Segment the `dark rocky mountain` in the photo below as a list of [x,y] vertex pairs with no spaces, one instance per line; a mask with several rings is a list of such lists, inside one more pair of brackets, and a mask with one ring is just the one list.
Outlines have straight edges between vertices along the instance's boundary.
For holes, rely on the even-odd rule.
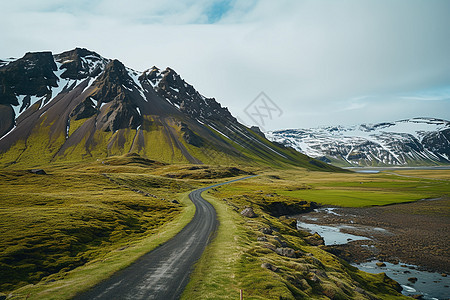
[[55,55],[50,52],[27,53],[21,59],[0,60],[0,165],[7,166],[13,164],[37,165],[57,161],[72,161],[101,159],[113,155],[136,153],[143,157],[164,162],[224,164],[249,163],[271,164],[276,165],[291,164],[316,169],[334,169],[332,167],[303,155],[292,149],[271,143],[259,132],[249,129],[238,122],[225,107],[221,106],[214,98],[207,98],[202,95],[171,68],[161,69],[153,67],[143,72],[139,72],[126,67],[120,61],[105,58],[89,50],[79,48]]
[[347,127],[335,126],[306,129],[293,129],[273,131],[265,134],[270,140],[290,146],[307,155],[339,166],[411,166],[446,165],[450,164],[450,122],[445,120],[432,118],[414,118],[394,122],[374,124],[365,124]]

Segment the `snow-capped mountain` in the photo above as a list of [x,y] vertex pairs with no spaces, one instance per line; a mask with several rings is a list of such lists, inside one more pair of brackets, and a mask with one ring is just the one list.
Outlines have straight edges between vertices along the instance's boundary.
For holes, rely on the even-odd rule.
[[450,122],[445,120],[430,118],[414,118],[394,122],[374,124],[364,124],[356,126],[332,126],[307,129],[292,129],[272,131],[265,134],[268,139],[291,147],[309,156],[340,166],[393,166],[450,164]]
[[162,69],[152,67],[142,72],[127,68],[118,60],[105,58],[92,51],[78,48],[55,55],[50,52],[27,53],[23,58],[0,60],[0,165],[8,166],[12,164],[39,164],[63,160],[77,161],[87,159],[98,159],[112,155],[135,153],[147,158],[167,162],[196,163],[245,163],[257,161],[261,163],[302,165],[318,169],[331,169],[327,165],[271,142],[240,123],[213,98],[204,97],[171,68]]

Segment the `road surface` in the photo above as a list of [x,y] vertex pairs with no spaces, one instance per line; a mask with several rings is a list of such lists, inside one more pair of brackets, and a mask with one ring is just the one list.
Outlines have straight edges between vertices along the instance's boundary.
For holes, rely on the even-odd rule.
[[200,257],[210,240],[218,225],[215,210],[212,205],[201,197],[201,192],[214,187],[249,178],[254,176],[250,176],[198,189],[188,194],[196,209],[195,215],[189,224],[185,227],[172,239],[143,256],[130,266],[118,272],[111,277],[86,292],[75,297],[74,299],[82,300],[103,299],[165,299],[178,299],[189,281],[189,276],[193,269],[193,266]]

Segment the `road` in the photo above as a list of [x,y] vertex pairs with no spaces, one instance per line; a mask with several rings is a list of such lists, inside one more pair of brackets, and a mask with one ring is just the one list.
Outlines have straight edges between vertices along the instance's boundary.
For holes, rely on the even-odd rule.
[[200,257],[215,231],[218,225],[215,209],[211,204],[202,198],[201,193],[208,189],[255,176],[249,176],[195,190],[190,193],[189,197],[196,207],[196,212],[191,222],[180,231],[177,235],[167,242],[143,256],[130,266],[118,272],[108,279],[102,282],[90,290],[73,298],[80,300],[105,299],[165,299],[178,299],[189,281],[189,276],[196,262]]

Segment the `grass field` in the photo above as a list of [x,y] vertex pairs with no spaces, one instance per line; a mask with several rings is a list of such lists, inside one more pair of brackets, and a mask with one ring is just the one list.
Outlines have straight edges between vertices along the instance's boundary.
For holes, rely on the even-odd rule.
[[[450,172],[443,170],[432,174],[413,171],[414,178],[387,174],[359,174],[355,173],[343,174],[323,173],[300,170],[274,171],[267,170],[257,177],[220,187],[204,195],[216,208],[221,225],[216,238],[208,247],[198,264],[190,282],[183,295],[183,299],[237,299],[242,288],[245,299],[322,299],[326,296],[333,299],[366,299],[368,294],[384,299],[400,299],[407,298],[394,291],[394,284],[381,274],[368,274],[351,267],[339,259],[315,246],[308,244],[308,233],[295,231],[295,220],[273,217],[267,209],[269,203],[280,202],[285,203],[287,207],[299,208],[294,205],[300,201],[313,201],[324,205],[363,206],[384,205],[445,196],[450,192],[448,177]],[[276,254],[273,250],[281,246],[286,246],[302,253],[301,258],[289,258]],[[251,219],[241,216],[239,212],[250,205],[259,217]],[[261,263],[269,263],[277,268],[276,272],[261,267]],[[263,234],[260,228],[274,228],[273,234]],[[359,294],[362,288],[366,291]]]
[[[232,177],[255,173],[261,176],[218,188],[206,196],[216,207],[221,225],[217,235],[202,257],[183,297],[187,299],[235,299],[242,288],[249,299],[286,298],[319,298],[327,293],[346,300],[355,287],[361,286],[373,293],[377,293],[373,284],[386,287],[383,298],[395,297],[391,283],[383,284],[386,279],[377,275],[369,275],[353,269],[327,253],[305,243],[306,233],[299,233],[288,219],[274,217],[271,211],[274,204],[283,203],[292,210],[308,210],[311,201],[327,205],[356,206],[382,205],[443,196],[449,193],[450,171],[429,172],[403,171],[393,174],[328,173],[309,171],[300,168],[284,170],[215,166],[168,165],[131,155],[127,155],[89,163],[54,163],[46,168],[48,175],[35,175],[24,170],[8,168],[0,171],[0,292],[11,293],[13,299],[68,299],[114,273],[176,234],[194,215],[194,207],[186,196],[190,190]],[[280,246],[281,240],[302,253],[302,257],[294,259],[278,255],[271,248]],[[262,227],[273,227],[279,230],[265,242],[257,241]],[[243,218],[239,213],[245,206],[253,206],[259,217],[254,219]],[[261,268],[263,261],[276,265],[279,271],[274,272]],[[311,272],[322,282],[317,285]],[[177,198],[181,203],[172,203]]]
[[[51,289],[68,276],[73,277],[82,276],[67,286],[67,281],[52,297],[64,299],[71,295],[125,266],[181,229],[193,215],[194,210],[191,202],[186,199],[180,204],[172,203],[172,199],[179,199],[195,186],[188,182],[147,174],[119,173],[120,167],[115,169],[113,173],[99,173],[103,171],[113,171],[113,167],[91,167],[90,171],[80,166],[71,169],[67,168],[63,169],[56,167],[47,169],[48,175],[37,175],[24,171],[0,171],[0,286],[2,293],[26,286],[18,294],[31,293],[31,298],[41,299],[32,295]],[[103,262],[100,268],[93,267],[93,262]],[[86,276],[86,265],[93,274]],[[40,283],[40,287],[30,285]],[[129,166],[123,170],[131,171]],[[170,223],[171,227],[165,228]]]

